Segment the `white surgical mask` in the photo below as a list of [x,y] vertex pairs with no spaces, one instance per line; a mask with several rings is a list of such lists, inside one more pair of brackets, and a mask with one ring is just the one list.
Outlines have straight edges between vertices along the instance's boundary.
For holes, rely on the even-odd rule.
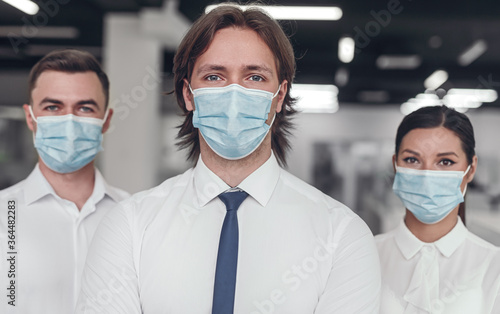
[[465,189],[462,194],[460,186],[464,177],[470,169],[470,164],[466,171],[445,171],[421,170],[399,167],[395,164],[396,172],[393,186],[393,190],[397,196],[401,199],[407,209],[420,221],[426,224],[433,224],[438,222],[445,218],[456,206],[464,201]]
[[193,115],[193,126],[198,128],[203,137],[212,150],[224,159],[235,160],[243,158],[249,155],[258,148],[271,128],[266,123],[271,107],[272,101],[278,93],[279,89],[275,94],[261,90],[244,88],[236,83],[223,87],[200,88],[193,91],[189,85],[194,98],[195,108]]
[[103,119],[75,116],[72,114],[56,116],[42,116],[36,119],[30,106],[29,108],[31,116],[37,125],[36,135],[34,137],[34,143],[38,153],[43,162],[52,170],[59,173],[70,173],[78,170],[82,168],[93,160],[98,152],[102,150],[102,127],[108,115],[108,111]]

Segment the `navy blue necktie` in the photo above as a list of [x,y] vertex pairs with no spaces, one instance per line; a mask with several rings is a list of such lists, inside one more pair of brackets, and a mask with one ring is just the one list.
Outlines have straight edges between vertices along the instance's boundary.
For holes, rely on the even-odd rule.
[[234,306],[236,277],[237,269],[238,247],[238,229],[237,210],[240,205],[248,195],[245,191],[224,192],[218,196],[223,201],[226,206],[227,212],[223,224],[220,237],[217,260],[214,289],[212,314],[232,314]]

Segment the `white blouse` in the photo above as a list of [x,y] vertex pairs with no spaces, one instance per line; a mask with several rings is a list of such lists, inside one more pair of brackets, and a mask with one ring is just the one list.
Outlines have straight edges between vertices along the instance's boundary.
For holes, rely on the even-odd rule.
[[415,313],[442,313],[446,314],[467,313],[482,314],[491,313],[496,314],[500,313],[500,249],[469,232],[463,224],[459,218],[457,224],[449,233],[434,243],[425,243],[416,238],[402,221],[396,229],[390,232],[375,237],[381,263],[382,283],[381,303],[380,314]]

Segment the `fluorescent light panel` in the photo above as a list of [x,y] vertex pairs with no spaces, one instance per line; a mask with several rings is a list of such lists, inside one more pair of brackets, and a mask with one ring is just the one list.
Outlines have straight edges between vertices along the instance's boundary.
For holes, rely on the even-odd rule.
[[447,96],[458,96],[464,98],[472,99],[481,102],[493,102],[497,100],[498,96],[497,92],[492,89],[465,89],[453,88],[448,91]]
[[[339,7],[311,6],[272,6],[258,5],[254,6],[238,5],[240,7],[244,10],[250,7],[257,7],[268,13],[269,15],[278,20],[329,20],[333,21],[338,20],[342,17],[343,13]],[[228,5],[223,3],[224,4],[210,5],[205,8],[205,13],[209,12],[218,6],[223,5]]]
[[442,84],[446,82],[448,78],[448,74],[446,71],[442,70],[438,70],[433,73],[424,81],[424,85],[426,89],[435,90],[441,86]]
[[339,39],[338,52],[338,59],[344,63],[349,63],[353,60],[355,51],[355,43],[352,37],[343,37]]
[[[75,39],[79,37],[79,31],[76,27],[56,26],[45,26],[37,28],[37,32],[30,37],[37,38],[65,39]],[[22,34],[24,26],[0,26],[0,37],[7,37],[13,34]]]
[[466,66],[470,64],[486,52],[488,46],[485,40],[480,39],[478,40],[477,40],[461,54],[458,58],[458,63],[462,66]]
[[294,84],[291,90],[291,96],[297,98],[296,108],[301,112],[312,113],[334,113],[339,110],[338,97],[338,88],[334,85],[299,84]]
[[376,59],[376,64],[379,69],[387,70],[394,69],[405,69],[407,70],[414,69],[420,66],[422,61],[420,56],[416,55],[381,55]]
[[29,15],[33,15],[37,14],[39,10],[39,6],[35,3],[31,1],[27,0],[2,0],[6,3]]
[[497,92],[492,89],[467,89],[451,88],[441,101],[437,95],[428,93],[424,94],[419,94],[414,98],[409,99],[409,100],[401,105],[401,112],[406,115],[422,107],[431,106],[438,106],[443,104],[460,112],[465,112],[469,109],[479,108],[484,102],[493,102],[497,100],[498,96]]
[[401,112],[405,115],[406,115],[420,108],[428,106],[438,106],[442,104],[442,103],[437,95],[433,94],[419,94],[414,98],[410,98],[407,102],[403,103],[400,107]]

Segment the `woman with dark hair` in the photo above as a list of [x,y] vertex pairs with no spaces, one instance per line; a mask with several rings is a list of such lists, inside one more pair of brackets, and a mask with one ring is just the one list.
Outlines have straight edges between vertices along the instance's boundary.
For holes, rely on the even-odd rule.
[[396,229],[388,233],[376,236],[382,271],[381,314],[414,313],[500,313],[500,249],[472,234],[465,227],[464,197],[468,183],[472,181],[477,167],[473,127],[465,115],[443,105],[422,108],[405,117],[398,128],[393,163],[395,171],[393,190],[406,206],[406,216]]

